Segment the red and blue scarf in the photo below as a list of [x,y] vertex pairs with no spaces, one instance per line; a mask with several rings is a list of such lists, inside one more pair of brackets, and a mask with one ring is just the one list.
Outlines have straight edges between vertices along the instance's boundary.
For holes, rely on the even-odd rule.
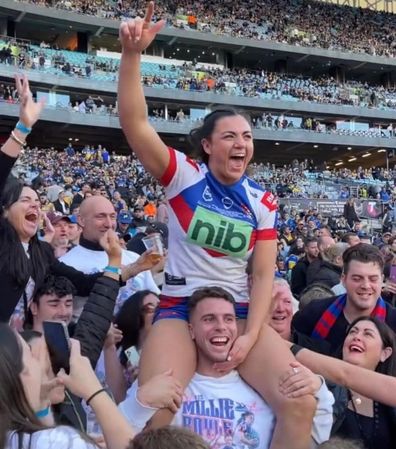
[[[346,302],[347,298],[346,294],[338,297],[324,312],[319,320],[316,324],[311,336],[314,338],[323,340],[326,339],[329,333],[340,315],[344,309]],[[379,296],[375,307],[371,314],[372,317],[375,317],[384,322],[386,318],[386,305],[384,300]]]

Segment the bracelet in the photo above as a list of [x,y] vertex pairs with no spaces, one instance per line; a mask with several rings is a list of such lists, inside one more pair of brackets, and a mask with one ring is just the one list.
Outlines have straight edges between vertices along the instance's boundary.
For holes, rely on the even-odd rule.
[[94,398],[95,397],[101,393],[103,392],[107,392],[107,389],[105,388],[101,388],[101,389],[92,394],[86,401],[86,405],[90,405],[89,404]]
[[29,128],[26,126],[20,121],[19,120],[14,128],[25,134],[27,134],[31,133],[32,129],[33,128]]
[[38,418],[43,418],[49,415],[50,410],[50,406],[47,407],[47,408],[40,410],[34,414]]
[[294,356],[297,356],[298,352],[299,352],[303,349],[304,349],[303,347],[297,344],[293,344],[290,348],[290,349]]
[[10,137],[18,144],[23,147],[26,145],[26,142],[24,142],[17,137],[14,132],[15,131],[11,131]]
[[104,269],[104,271],[110,272],[116,274],[121,275],[121,268],[112,266],[106,266]]

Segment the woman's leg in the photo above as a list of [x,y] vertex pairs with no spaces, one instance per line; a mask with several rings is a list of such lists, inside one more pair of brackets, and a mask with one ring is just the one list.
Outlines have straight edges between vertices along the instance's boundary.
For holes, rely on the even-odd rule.
[[[139,384],[142,385],[154,376],[162,373],[170,369],[173,369],[173,376],[180,381],[185,389],[196,371],[196,350],[190,335],[187,322],[181,319],[161,319],[153,325],[144,344],[141,359],[139,365]],[[162,409],[156,412],[147,427],[156,428],[171,424],[174,414],[168,409]]]
[[[239,366],[238,370],[243,379],[263,397],[271,407],[276,416],[276,425],[271,444],[271,449],[309,449],[311,445],[311,437],[312,423],[316,408],[316,401],[314,397],[309,395],[296,399],[288,398],[279,391],[279,377],[290,369],[289,364],[296,359],[285,345],[281,337],[268,325],[264,325],[256,343],[243,363]],[[240,332],[243,333],[246,321],[241,319],[238,323]]]

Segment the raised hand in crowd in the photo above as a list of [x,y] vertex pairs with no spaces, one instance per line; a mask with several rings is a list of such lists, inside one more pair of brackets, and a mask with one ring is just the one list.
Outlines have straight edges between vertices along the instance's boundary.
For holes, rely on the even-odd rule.
[[47,215],[43,212],[42,211],[41,215],[43,222],[44,228],[43,226],[44,234],[44,239],[47,243],[51,244],[54,238],[55,234],[55,230],[52,224]]
[[165,25],[165,21],[161,20],[155,23],[151,22],[154,10],[154,2],[150,0],[144,19],[138,17],[121,24],[119,35],[123,49],[136,52],[143,52],[151,43],[157,34]]
[[43,100],[36,102],[33,100],[33,96],[30,88],[28,79],[26,75],[15,75],[15,81],[18,94],[20,101],[20,108],[19,119],[27,128],[31,128],[36,123],[39,118],[45,103]]
[[25,144],[27,135],[31,132],[33,126],[39,118],[44,106],[44,101],[36,102],[34,100],[30,88],[28,79],[26,75],[21,76],[19,75],[15,75],[15,81],[20,101],[19,120],[15,129],[11,132],[11,136],[2,147],[2,152],[14,158],[18,157],[22,148]]
[[104,350],[105,350],[111,347],[116,347],[117,344],[122,340],[123,336],[123,334],[121,330],[117,328],[117,325],[113,324],[111,324],[106,337],[104,344]]
[[[101,238],[99,242],[102,247],[108,255],[109,262],[109,266],[119,268],[121,265],[122,249],[120,245],[118,235],[110,228]],[[112,273],[115,274],[117,273]]]
[[117,407],[99,381],[92,368],[88,358],[81,356],[79,341],[71,339],[70,372],[68,375],[62,370],[57,374],[67,388],[77,396],[83,398],[93,409],[97,419],[102,429],[106,443],[108,449],[125,449],[134,436],[132,429],[117,408]]

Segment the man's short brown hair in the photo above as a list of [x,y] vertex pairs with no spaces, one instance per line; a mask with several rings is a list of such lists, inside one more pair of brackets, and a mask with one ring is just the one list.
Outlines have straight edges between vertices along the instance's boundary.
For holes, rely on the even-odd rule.
[[145,430],[134,437],[127,449],[210,449],[209,445],[198,435],[184,428],[172,426],[167,426],[162,428]]
[[188,301],[188,305],[189,317],[191,317],[191,315],[195,309],[198,303],[207,298],[219,298],[231,303],[235,308],[235,301],[232,295],[224,289],[220,287],[212,286],[214,287],[206,287],[195,290]]
[[364,263],[372,263],[377,264],[383,273],[384,267],[384,259],[379,249],[375,246],[371,244],[361,243],[348,248],[343,254],[343,268],[344,274],[348,274],[349,266],[352,261],[356,261]]

